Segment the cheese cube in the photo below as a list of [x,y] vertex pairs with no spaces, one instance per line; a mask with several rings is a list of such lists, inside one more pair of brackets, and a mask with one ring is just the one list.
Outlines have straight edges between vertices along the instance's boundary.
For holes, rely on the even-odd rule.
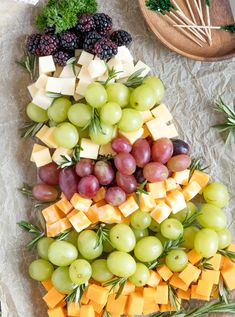
[[187,207],[184,196],[179,190],[176,190],[169,192],[166,198],[166,201],[167,203],[172,209],[173,214],[175,214],[183,209]]
[[150,110],[148,110],[144,111],[140,112],[140,113],[142,116],[144,123],[149,121],[153,119],[153,118],[152,114]]
[[32,84],[27,87],[32,98],[34,98],[37,92],[38,92],[38,88],[35,86],[35,82],[34,84]]
[[74,64],[69,64],[65,66],[64,66],[61,72],[58,77],[63,78],[72,78],[76,77],[80,70],[81,69],[77,66],[72,65]]
[[156,289],[156,303],[159,304],[168,304],[168,285],[167,285],[164,283],[160,284],[159,284]]
[[64,217],[63,212],[54,204],[42,210],[42,214],[47,224],[52,224],[56,222]]
[[160,118],[162,122],[166,123],[172,120],[173,118],[172,114],[170,112],[166,106],[164,105],[166,104],[160,104],[160,105],[156,107],[152,110],[151,111],[152,113],[155,118]]
[[141,315],[143,311],[144,301],[144,300],[143,296],[142,296],[136,292],[129,294],[128,301],[126,307],[126,313],[129,315]]
[[208,184],[209,180],[209,175],[201,171],[197,170],[196,169],[193,173],[192,177],[190,178],[190,182],[196,181],[201,187],[202,189]]
[[54,127],[50,127],[52,128],[48,128],[44,134],[40,137],[40,140],[50,148],[57,148],[58,146],[55,139],[54,134],[56,128]]
[[107,143],[109,144],[102,145],[100,146],[99,151],[99,155],[103,155],[106,156],[111,155],[115,156],[116,154],[116,153],[112,148],[111,143]]
[[153,209],[156,205],[156,203],[154,199],[150,194],[140,193],[139,197],[140,203],[140,209],[143,211],[149,212],[149,211],[153,210]]
[[142,69],[143,69],[142,73],[141,74],[142,77],[145,77],[150,71],[151,70],[150,67],[141,61],[138,61],[134,68],[134,72],[138,71]]
[[131,76],[134,72],[134,65],[133,61],[131,61],[129,62],[121,64],[123,65],[123,71],[119,74],[119,78],[126,78]]
[[177,186],[176,182],[174,178],[169,178],[165,180],[166,191],[169,192],[167,191],[171,191],[177,188]]
[[48,81],[48,76],[44,74],[42,74],[42,76],[41,74],[35,83],[35,87],[38,89],[42,89],[44,90],[46,89],[47,79]]
[[85,212],[89,209],[92,204],[92,200],[90,199],[84,198],[77,193],[75,193],[70,201],[74,208],[77,210]]
[[188,169],[185,170],[180,172],[175,172],[173,173],[173,177],[175,180],[177,184],[183,185],[187,185],[189,180],[190,172],[190,170]]
[[43,90],[38,90],[32,101],[34,104],[43,109],[46,110],[50,107],[54,99],[47,96],[45,91]]
[[107,204],[98,208],[98,212],[99,218],[100,221],[106,223],[120,223],[122,220],[122,216],[118,208],[116,207],[114,207],[108,204]]
[[119,130],[119,134],[126,138],[131,144],[133,144],[140,138],[141,138],[144,132],[144,129],[142,128],[134,132],[124,132]]
[[52,55],[48,56],[39,57],[39,70],[40,74],[46,74],[52,72],[54,72],[56,69],[54,61]]
[[46,147],[39,144],[37,144],[35,143],[33,147],[33,148],[30,159],[31,162],[34,162],[33,154],[41,150],[48,149]]
[[118,61],[120,61],[124,63],[133,62],[133,58],[132,54],[131,54],[129,49],[125,46],[120,46],[122,47],[118,47],[118,52],[116,56],[115,54],[115,59]]
[[72,227],[72,226],[68,219],[67,218],[63,218],[52,224],[46,224],[47,232],[47,237],[54,237]]
[[97,159],[98,157],[99,149],[99,145],[95,143],[92,140],[84,138],[81,141],[80,145],[82,149],[81,149],[80,153],[80,157],[83,158]]
[[44,148],[44,149],[39,150],[33,153],[32,154],[32,159],[35,163],[37,167],[40,167],[48,164],[52,162],[52,160],[50,152],[48,148]]
[[124,217],[128,217],[131,214],[139,209],[139,207],[134,197],[133,196],[129,196],[131,197],[128,197],[126,201],[122,204],[119,206],[119,210],[120,210]]
[[80,80],[76,87],[76,90],[75,90],[77,94],[84,97],[85,95],[85,91],[86,93],[87,88],[91,83],[90,81],[86,81]]
[[168,218],[171,212],[171,208],[164,202],[160,202],[158,203],[157,203],[156,207],[152,210],[150,214],[152,218],[160,224],[161,223],[166,219]]
[[203,257],[199,254],[193,249],[191,250],[187,253],[187,254],[189,262],[194,265],[199,262],[202,258]]
[[72,150],[71,149],[67,149],[59,147],[59,148],[56,149],[52,156],[52,160],[57,164],[60,165],[60,163],[61,163],[63,159],[62,156],[70,156],[72,154]]
[[201,270],[200,270],[191,264],[189,263],[185,269],[179,274],[179,278],[188,286],[193,282],[198,279],[201,273]]
[[233,268],[223,269],[221,272],[223,279],[228,289],[231,291],[235,289],[235,265]]
[[188,290],[188,286],[179,278],[179,273],[174,273],[172,277],[170,279],[169,284],[175,288],[180,289],[184,291],[187,291]]
[[190,201],[192,199],[201,191],[202,187],[195,181],[191,181],[186,187],[185,186],[182,192],[186,201]]
[[201,279],[207,281],[212,284],[217,285],[219,283],[220,275],[220,271],[210,270],[204,270],[203,272],[202,270]]
[[167,197],[166,196],[166,190],[164,181],[160,181],[162,182],[148,183],[147,186],[147,190],[153,199],[158,199]]
[[103,75],[104,75],[107,70],[107,68],[104,61],[103,60],[95,59],[90,62],[87,68],[89,74],[92,79],[98,78],[99,77]]
[[75,210],[77,211],[72,212],[67,216],[70,222],[74,228],[77,232],[80,232],[85,229],[91,225],[91,222],[87,217],[84,212]]
[[146,284],[149,286],[154,287],[155,287],[162,281],[161,277],[156,271],[150,270],[150,276]]
[[69,96],[73,96],[75,92],[76,80],[76,78],[61,78],[61,94]]
[[88,66],[90,62],[94,59],[94,55],[91,54],[83,50],[78,60],[77,64],[84,66]]
[[173,275],[173,274],[170,270],[166,265],[164,265],[160,266],[157,270],[158,274],[161,276],[164,281],[168,281]]

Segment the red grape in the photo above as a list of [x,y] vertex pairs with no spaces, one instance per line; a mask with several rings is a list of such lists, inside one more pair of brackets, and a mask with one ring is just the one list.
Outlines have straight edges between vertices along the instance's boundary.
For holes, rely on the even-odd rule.
[[136,168],[136,163],[134,158],[131,154],[127,153],[120,153],[116,155],[114,159],[114,163],[117,169],[122,173],[126,175],[131,175],[135,172]]
[[173,144],[171,140],[167,138],[161,138],[159,139],[153,143],[152,148],[152,157],[153,161],[162,163],[163,164],[167,163],[170,158],[172,157],[173,153]]
[[94,174],[97,178],[100,184],[103,185],[109,185],[113,180],[115,176],[114,170],[113,169],[110,163],[103,161],[97,161],[94,168]]
[[94,169],[94,165],[93,160],[89,159],[83,158],[76,164],[75,170],[77,175],[81,177],[83,177],[88,176],[92,174]]
[[174,150],[173,154],[174,156],[182,154],[184,154],[188,155],[190,151],[190,148],[188,144],[182,140],[178,139],[172,141],[173,143]]
[[58,192],[57,189],[52,186],[45,184],[38,184],[33,186],[32,193],[35,199],[42,202],[51,202],[55,201],[58,196]]
[[78,191],[80,194],[82,196],[86,198],[93,198],[97,193],[99,189],[100,188],[98,179],[94,176],[92,175],[88,175],[90,176],[83,177],[78,184]]
[[136,191],[138,185],[136,180],[134,176],[132,175],[125,175],[120,172],[117,172],[116,177],[117,185],[123,189],[126,193],[130,194]]
[[41,167],[40,167],[38,172],[39,174],[39,178],[45,183],[49,185],[58,185],[59,183],[59,179],[60,169],[59,169],[57,164],[53,162]]
[[182,154],[174,156],[168,161],[167,166],[169,169],[170,170],[174,172],[178,172],[182,171],[186,169],[190,166],[191,162],[191,160],[189,156],[184,154]]
[[124,190],[122,188],[118,187],[110,187],[106,192],[105,199],[107,202],[108,203],[114,206],[118,206],[125,202],[126,200],[126,194]]
[[133,148],[131,153],[135,160],[138,167],[143,167],[150,161],[151,157],[151,150],[148,142],[144,139],[139,139],[134,143]]
[[154,182],[162,181],[168,178],[169,172],[166,166],[161,163],[157,162],[152,162],[150,163],[149,163],[144,167],[143,172],[144,176],[148,181],[153,183]]
[[62,170],[61,170],[59,178],[59,185],[61,190],[65,195],[68,199],[71,199],[74,194],[77,193],[77,186],[79,178],[71,167],[69,167]]
[[131,152],[132,148],[131,144],[130,143],[126,138],[122,137],[118,137],[114,139],[111,144],[113,150],[117,153],[123,152],[127,153]]

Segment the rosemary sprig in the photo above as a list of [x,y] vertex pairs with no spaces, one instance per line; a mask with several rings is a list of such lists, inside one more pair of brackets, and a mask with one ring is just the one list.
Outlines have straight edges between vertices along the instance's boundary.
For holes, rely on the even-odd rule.
[[198,210],[196,211],[192,214],[190,215],[188,211],[187,214],[185,218],[182,223],[183,227],[186,228],[190,227],[197,219],[200,214],[200,211]]
[[191,164],[189,168],[190,170],[190,176],[192,176],[192,174],[193,174],[195,170],[204,171],[208,169],[209,168],[209,164],[208,166],[204,166],[204,162],[203,162],[202,158],[197,158],[199,159],[193,158],[191,162]]
[[181,246],[184,241],[183,238],[182,234],[181,236],[180,236],[175,240],[168,240],[164,243],[163,247],[163,251],[159,258],[165,258],[168,253],[172,250],[179,249],[181,249]]
[[65,297],[65,301],[69,302],[67,303],[69,304],[73,302],[81,304],[80,303],[81,299],[88,284],[86,283],[84,284],[78,285],[74,285],[73,287],[73,291]]
[[31,121],[27,121],[21,129],[20,127],[20,136],[23,138],[34,137],[37,133],[42,127],[45,124],[43,123],[39,123]]
[[213,270],[213,266],[208,262],[212,257],[208,258],[202,258],[198,264],[197,267],[202,270],[204,271],[207,270]]
[[235,263],[235,252],[223,249],[218,250],[219,253],[227,258],[232,262]]
[[107,86],[109,82],[113,80],[114,79],[116,79],[118,74],[122,72],[123,71],[116,71],[114,67],[110,68],[107,63],[106,65],[108,73],[108,78],[104,81],[97,81],[101,84],[105,86]]
[[180,305],[180,301],[177,294],[175,289],[170,285],[168,285],[168,294],[170,306],[171,309],[174,310],[179,311],[180,309],[179,310]]
[[59,165],[59,169],[60,167],[61,169],[75,165],[76,163],[80,161],[80,154],[83,149],[80,145],[76,145],[73,149],[72,156],[66,155],[61,155],[62,160],[61,161]]
[[30,75],[30,79],[33,81],[35,80],[36,76],[37,60],[36,56],[35,56],[31,54],[26,51],[24,51],[24,55],[20,60],[16,60],[16,64],[17,64],[27,71]]
[[149,195],[149,194],[145,189],[146,183],[147,185],[147,181],[146,179],[143,183],[139,183],[137,188],[135,192],[138,205],[140,205],[140,196],[141,192],[143,194]]
[[32,236],[32,240],[31,242],[26,245],[28,246],[26,246],[28,250],[32,250],[37,244],[38,241],[44,236],[45,236],[45,232],[44,232],[37,227],[30,223],[26,221],[21,221],[17,223],[21,229],[31,234]]
[[107,225],[103,223],[99,223],[94,229],[96,231],[97,235],[97,242],[95,246],[95,249],[99,247],[104,241],[108,241],[110,244],[109,235],[109,229],[105,226]]
[[63,232],[62,232],[55,237],[55,240],[60,241],[64,240],[69,236],[72,231],[72,229],[68,229],[66,230]]
[[164,15],[167,13],[165,12],[170,12],[171,9],[176,10],[178,9],[172,4],[170,0],[146,0],[146,6],[151,10],[159,12]]
[[128,87],[135,88],[141,85],[146,77],[145,75],[145,77],[141,76],[142,72],[146,69],[142,68],[132,74],[127,80],[124,84],[125,85]]
[[219,297],[221,301],[222,302],[226,302],[224,303],[229,304],[230,297],[230,293],[228,289],[224,283],[222,278],[221,277],[218,285],[218,287]]
[[109,281],[104,284],[104,287],[111,286],[112,286],[110,290],[110,292],[118,286],[119,286],[119,288],[116,294],[115,299],[119,298],[120,294],[121,295],[127,281],[127,278],[118,277],[116,278],[115,278]]
[[220,133],[221,132],[226,132],[227,136],[226,137],[226,141],[225,143],[226,145],[231,142],[235,135],[235,108],[226,104],[225,103],[221,97],[220,97],[218,101],[216,102],[216,106],[215,110],[224,114],[225,116],[226,121],[223,123],[214,125],[211,127],[218,129]]

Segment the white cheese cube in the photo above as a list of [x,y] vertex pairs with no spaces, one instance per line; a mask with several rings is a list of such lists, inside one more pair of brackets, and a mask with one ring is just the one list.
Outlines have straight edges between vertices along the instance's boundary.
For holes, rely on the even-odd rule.
[[60,75],[63,69],[63,67],[59,66],[57,66],[56,69],[55,73],[54,71],[53,77],[57,77],[56,78],[60,77]]
[[144,111],[140,112],[140,113],[142,116],[144,123],[150,121],[152,118],[153,120],[153,118],[152,114],[150,110],[148,110]]
[[33,147],[32,153],[31,154],[30,161],[34,162],[33,154],[44,149],[46,149],[46,147],[39,144],[35,143]]
[[84,66],[88,66],[90,62],[94,59],[94,55],[89,53],[85,51],[82,51],[82,52],[78,60],[77,64]]
[[145,77],[150,71],[151,70],[150,67],[141,61],[137,61],[139,62],[135,65],[134,70],[134,72],[138,71],[142,69],[143,69],[142,73],[141,74],[142,77]]
[[88,69],[87,66],[82,66],[82,67],[79,72],[77,76],[77,78],[82,80],[84,81],[91,82],[89,83],[93,82],[93,79],[91,77],[89,71],[88,73]]
[[119,134],[123,136],[127,139],[128,139],[131,144],[133,144],[140,138],[141,138],[144,132],[144,129],[142,128],[134,132],[124,132],[119,130]]
[[35,86],[35,82],[34,84],[32,84],[27,87],[32,98],[34,98],[37,92],[38,92],[38,88]]
[[116,155],[116,153],[112,148],[111,143],[107,143],[109,144],[101,145],[99,151],[99,155],[103,155],[105,156],[110,155],[114,155],[112,156]]
[[123,66],[123,72],[119,74],[119,78],[123,78],[130,77],[134,72],[134,65],[133,61],[129,61],[131,62],[124,63]]
[[107,68],[104,61],[97,59],[96,60],[92,60],[89,64],[87,68],[89,74],[92,79],[98,78],[99,77],[103,75],[104,75],[107,70]]
[[115,59],[124,63],[132,62],[133,61],[133,57],[132,54],[131,54],[129,49],[125,46],[120,46],[122,47],[118,47],[118,52],[116,56],[115,54]]
[[74,96],[73,96],[75,101],[78,101],[84,98],[85,97],[80,95],[76,93],[75,92]]
[[51,72],[53,72],[57,69],[56,68],[52,55],[48,56],[39,57],[39,68],[40,74],[47,74]]
[[82,149],[80,153],[80,157],[83,158],[97,159],[98,157],[99,149],[99,145],[93,142],[89,139],[84,138],[82,139],[81,140],[81,144],[80,144]]
[[56,149],[52,156],[52,160],[58,165],[62,162],[63,158],[61,157],[62,155],[66,156],[70,156],[72,152],[72,150],[70,149],[62,148],[60,147]]
[[75,78],[79,72],[80,70],[81,69],[77,66],[70,64],[68,65],[66,65],[61,72],[59,76],[61,78]]
[[168,109],[165,104],[161,104],[150,111],[152,112],[152,113],[155,118],[160,118],[164,123],[165,121],[165,123],[170,121],[174,118],[173,117],[172,115]]
[[71,96],[73,96],[75,92],[76,80],[76,78],[61,78],[61,94]]
[[62,83],[60,78],[50,77],[49,76],[47,82],[46,87],[46,91],[48,92],[61,93],[61,85]]
[[44,74],[42,74],[42,76],[41,74],[35,83],[35,86],[36,88],[45,90],[46,89],[47,79],[48,81],[48,76]]
[[38,91],[34,97],[32,101],[34,104],[43,109],[46,110],[50,107],[54,99],[47,96],[46,97],[46,92],[43,90],[38,90]]
[[85,93],[87,88],[90,84],[91,83],[86,81],[80,80],[78,84],[77,85],[76,89],[76,93],[82,96],[85,96]]

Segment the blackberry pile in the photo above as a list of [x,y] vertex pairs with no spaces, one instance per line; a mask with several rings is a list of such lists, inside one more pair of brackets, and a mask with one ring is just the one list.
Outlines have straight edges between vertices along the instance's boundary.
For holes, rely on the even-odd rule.
[[78,17],[77,25],[73,28],[59,34],[56,34],[54,27],[47,27],[42,34],[36,33],[27,37],[26,47],[27,51],[32,54],[38,56],[42,56],[53,55],[56,64],[62,66],[66,65],[66,63],[74,54],[74,49],[83,49],[88,52],[96,55],[103,60],[107,60],[118,53],[118,46],[127,46],[132,42],[132,38],[130,34],[123,30],[118,30],[111,33],[113,25],[111,17],[103,13],[97,13],[95,14],[83,14]]

